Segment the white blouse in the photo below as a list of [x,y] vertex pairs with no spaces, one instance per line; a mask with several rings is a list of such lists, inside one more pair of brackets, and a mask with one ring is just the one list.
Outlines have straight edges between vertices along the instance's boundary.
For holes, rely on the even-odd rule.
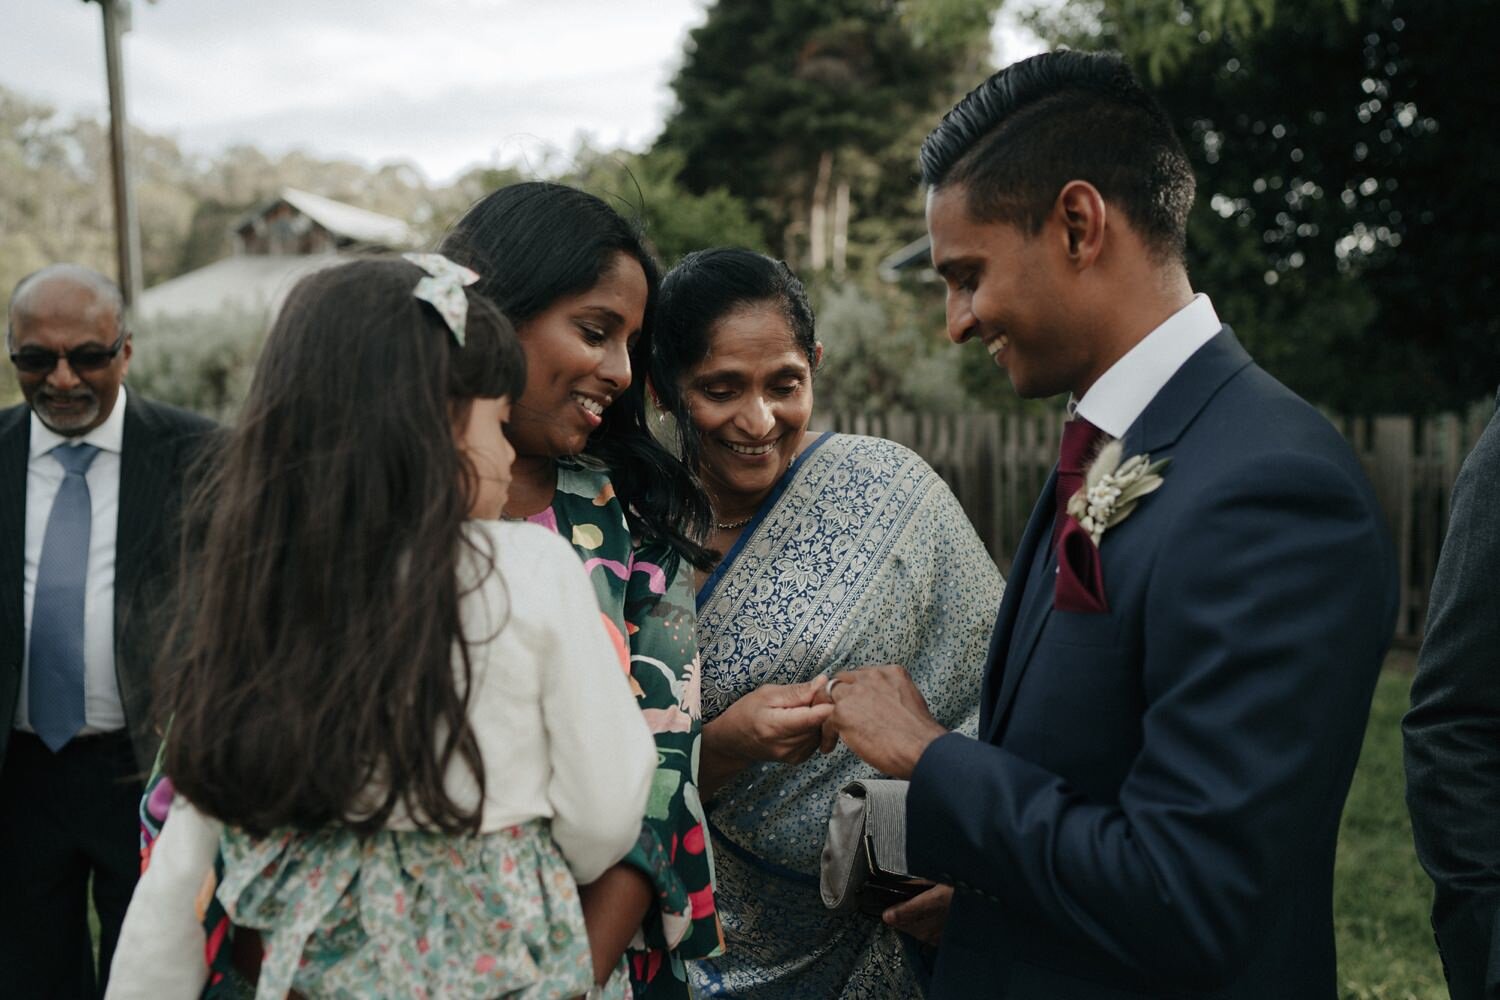
[[[572,547],[556,534],[530,523],[471,521],[467,530],[479,553],[466,550],[460,565],[461,619],[470,654],[473,685],[468,709],[486,774],[481,831],[489,833],[536,818],[550,818],[552,835],[579,884],[591,882],[624,856],[637,840],[657,759],[654,741],[627,682],[628,670],[605,631],[596,597]],[[196,899],[212,866],[222,826],[179,796],[173,803],[133,897],[119,938],[107,993],[109,998],[197,997],[205,981],[204,940]],[[478,802],[478,785],[462,760],[454,759],[446,777],[447,792],[461,808]],[[400,806],[386,826],[401,831],[418,827]]]

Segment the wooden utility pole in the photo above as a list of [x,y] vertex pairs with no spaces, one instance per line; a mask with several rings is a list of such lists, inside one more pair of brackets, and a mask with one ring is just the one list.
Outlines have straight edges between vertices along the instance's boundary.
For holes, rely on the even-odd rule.
[[127,310],[139,301],[142,283],[140,262],[141,256],[139,226],[129,168],[127,124],[120,37],[130,29],[130,0],[84,0],[99,3],[103,13],[106,70],[110,109],[111,160],[117,244],[117,279]]
[[843,281],[846,275],[849,218],[850,214],[850,184],[846,181],[840,181],[836,189],[834,215],[832,246],[832,263],[835,280]]
[[825,269],[827,258],[827,201],[833,163],[833,153],[825,150],[820,157],[818,170],[812,194],[809,225],[810,235],[810,271],[819,272]]

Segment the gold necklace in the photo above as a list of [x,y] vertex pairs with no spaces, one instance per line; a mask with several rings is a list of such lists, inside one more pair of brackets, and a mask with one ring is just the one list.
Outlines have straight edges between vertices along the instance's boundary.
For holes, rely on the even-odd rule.
[[[753,514],[737,521],[727,522],[714,521],[713,523],[715,528],[722,531],[729,531],[741,528],[748,524],[756,515]],[[781,475],[785,475],[795,463],[801,452],[800,446],[798,451],[794,453],[788,465],[787,469]]]

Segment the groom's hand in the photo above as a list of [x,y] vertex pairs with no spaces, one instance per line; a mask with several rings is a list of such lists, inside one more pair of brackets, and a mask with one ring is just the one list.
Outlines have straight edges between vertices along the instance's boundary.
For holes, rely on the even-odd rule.
[[882,915],[883,922],[929,946],[938,947],[945,926],[954,891],[951,886],[937,885],[900,904],[887,908]]
[[881,772],[896,778],[908,779],[926,747],[948,731],[930,715],[924,699],[903,667],[896,664],[845,671],[829,686],[834,708],[827,725],[858,756]]

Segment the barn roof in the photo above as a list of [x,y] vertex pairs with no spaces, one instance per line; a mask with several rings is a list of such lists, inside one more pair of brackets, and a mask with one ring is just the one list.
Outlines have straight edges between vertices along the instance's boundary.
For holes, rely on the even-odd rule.
[[178,316],[196,313],[213,314],[229,308],[273,315],[297,280],[306,274],[349,259],[341,254],[328,253],[311,255],[242,255],[225,258],[157,285],[143,292],[136,311],[143,316]]
[[412,234],[406,223],[399,219],[357,207],[312,193],[289,187],[282,189],[277,197],[262,204],[235,223],[234,229],[239,229],[270,212],[277,205],[284,202],[335,235],[357,243],[396,248],[408,246],[413,242]]

